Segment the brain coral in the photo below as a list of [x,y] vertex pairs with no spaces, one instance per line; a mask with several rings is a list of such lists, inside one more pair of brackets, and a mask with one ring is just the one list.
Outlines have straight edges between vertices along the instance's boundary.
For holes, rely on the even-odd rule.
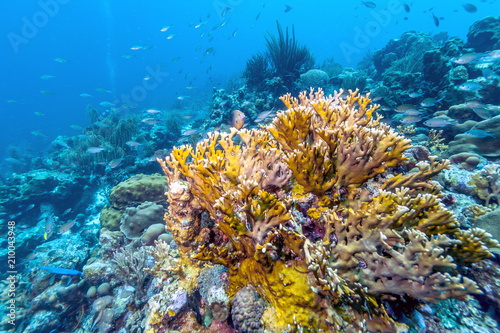
[[154,224],[158,224],[163,222],[164,209],[163,206],[150,202],[146,202],[136,207],[127,207],[122,218],[120,229],[128,239],[136,239],[141,237],[144,230]]
[[251,284],[237,291],[232,301],[232,306],[231,313],[233,322],[235,327],[238,332],[264,332],[263,326],[260,320],[264,312],[264,302],[259,297],[256,290]]
[[148,201],[155,202],[164,201],[164,194],[167,183],[164,177],[157,174],[149,175],[138,174],[120,183],[111,190],[110,195],[110,205],[107,205],[102,209],[100,217],[101,226],[115,232],[120,229],[120,222],[127,206],[134,203],[140,203]]
[[329,78],[328,74],[324,71],[317,69],[311,69],[305,73],[300,75],[300,83],[308,88],[311,87],[320,87],[326,83],[329,79]]

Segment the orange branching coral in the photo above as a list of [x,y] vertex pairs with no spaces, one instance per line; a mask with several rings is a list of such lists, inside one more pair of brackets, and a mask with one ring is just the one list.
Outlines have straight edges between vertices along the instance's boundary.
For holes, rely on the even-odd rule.
[[458,252],[464,250],[476,261],[486,257],[492,244],[483,233],[474,231],[474,237],[460,233],[455,218],[441,203],[439,195],[440,187],[430,179],[449,165],[447,161],[440,162],[433,156],[427,163],[419,163],[417,171],[406,174],[391,175],[397,166],[404,165],[407,159],[403,154],[410,146],[409,141],[373,116],[378,106],[370,104],[369,95],[362,97],[351,91],[346,99],[340,98],[342,92],[326,97],[321,90],[312,91],[308,94],[301,93],[298,100],[288,95],[281,98],[289,110],[279,113],[271,125],[257,130],[241,130],[231,129],[230,133],[212,133],[194,149],[188,146],[175,147],[170,156],[160,162],[169,182],[168,198],[170,207],[165,220],[184,257],[225,265],[229,270],[229,293],[231,297],[244,286],[252,284],[269,305],[263,317],[266,328],[276,331],[310,329],[341,331],[349,323],[358,329],[374,331],[395,332],[405,328],[386,313],[382,299],[401,300],[406,297],[429,301],[454,297],[462,300],[468,294],[480,292],[474,282],[456,273]]
[[474,229],[461,230],[456,233],[456,238],[461,242],[458,242],[451,247],[449,251],[460,262],[464,264],[471,264],[493,256],[489,251],[490,248],[499,248],[500,246],[499,242],[493,238],[493,236],[484,230],[477,228],[472,228]]
[[440,173],[444,169],[449,169],[450,163],[447,159],[440,163],[435,156],[429,156],[429,162],[422,161],[417,163],[418,171],[409,173],[405,175],[399,174],[393,177],[384,183],[384,188],[393,189],[404,187],[409,188],[412,193],[418,193],[424,190],[425,192],[438,194],[442,187],[436,182],[431,180],[431,178]]
[[309,96],[304,92],[299,95],[299,100],[289,94],[281,98],[289,110],[279,113],[268,130],[281,145],[286,154],[286,159],[298,183],[304,187],[304,191],[311,192],[319,196],[330,190],[339,193],[342,188],[353,188],[382,173],[388,168],[394,167],[406,159],[402,153],[410,147],[410,141],[400,136],[388,126],[380,123],[380,117],[373,119],[373,112],[379,107],[373,105],[367,108],[371,101],[368,97],[360,97],[356,91],[351,93],[345,100],[338,98],[342,92],[326,98],[321,90],[315,93],[311,90]]

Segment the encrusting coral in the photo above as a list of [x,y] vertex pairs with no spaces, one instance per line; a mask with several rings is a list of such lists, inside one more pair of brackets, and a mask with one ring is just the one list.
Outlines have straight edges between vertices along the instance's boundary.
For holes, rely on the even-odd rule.
[[203,261],[226,266],[229,271],[229,298],[250,284],[269,305],[261,318],[267,331],[290,331],[302,329],[340,331],[349,325],[362,329],[387,332],[404,330],[405,325],[397,322],[386,313],[384,300],[397,302],[409,297],[424,301],[452,298],[463,299],[469,294],[481,293],[475,282],[457,273],[457,263],[478,261],[489,255],[488,248],[498,244],[479,230],[471,232],[459,231],[456,219],[439,200],[440,187],[430,179],[450,164],[446,161],[438,162],[435,156],[417,164],[418,169],[407,174],[392,174],[408,160],[403,153],[411,147],[410,142],[373,116],[378,106],[370,104],[369,95],[360,98],[357,90],[344,99],[340,98],[342,91],[331,96],[311,90],[310,94],[301,93],[298,100],[288,95],[281,98],[288,110],[278,114],[271,125],[260,129],[242,130],[231,129],[230,133],[212,133],[194,148],[190,146],[175,147],[166,160],[159,160],[169,183],[167,195],[170,206],[164,220],[179,247],[181,262],[177,269],[183,271],[194,267],[187,276],[200,271]]

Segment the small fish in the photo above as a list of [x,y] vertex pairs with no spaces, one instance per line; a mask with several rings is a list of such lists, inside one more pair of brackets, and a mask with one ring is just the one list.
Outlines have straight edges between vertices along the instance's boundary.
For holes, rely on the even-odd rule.
[[463,7],[464,8],[466,12],[473,13],[477,12],[477,7],[475,5],[468,3],[466,4],[464,4]]
[[409,97],[412,98],[417,98],[423,96],[423,95],[424,94],[420,93],[413,92],[409,94]]
[[16,165],[25,165],[25,163],[21,162],[18,160],[14,158],[10,157],[9,157],[5,159],[5,161],[11,164]]
[[25,210],[28,211],[34,208],[35,206],[35,204],[29,204],[31,205],[27,206]]
[[135,181],[139,180],[143,178],[142,176],[137,175],[135,176],[134,176],[130,178],[129,179],[129,180],[134,181]]
[[291,11],[292,7],[287,4],[285,4],[285,8],[284,12],[286,13],[290,11]]
[[153,78],[152,76],[148,75],[144,77],[143,80],[148,81]]
[[82,93],[78,96],[86,98],[93,97],[93,96],[87,93]]
[[106,124],[101,121],[97,121],[93,124],[97,126],[98,127],[103,128],[107,128],[110,126]]
[[417,106],[412,104],[401,104],[403,105],[399,105],[395,110],[397,112],[404,112],[411,109],[417,110]]
[[211,54],[214,50],[214,49],[215,48],[211,47],[209,48],[205,51],[205,55]]
[[113,169],[119,166],[123,160],[123,155],[122,157],[118,159],[114,159],[111,161],[110,161],[108,165],[109,165],[111,169]]
[[202,21],[204,22],[200,22],[194,26],[195,29],[199,28],[207,24],[209,22],[207,21]]
[[40,78],[44,80],[47,80],[55,77],[56,76],[48,75],[42,75]]
[[377,5],[373,2],[369,1],[366,2],[362,1],[361,2],[365,7],[370,8],[375,8],[376,6]]
[[54,62],[63,63],[69,63],[69,60],[62,58],[56,58],[52,60],[56,61]]
[[141,120],[142,122],[147,124],[149,125],[153,125],[157,123],[157,120],[156,120],[152,118],[145,118]]
[[458,90],[463,91],[467,91],[469,92],[478,90],[482,88],[481,84],[478,83],[473,81],[468,81],[464,83],[457,87]]
[[32,130],[31,134],[37,136],[44,137],[48,137],[48,136],[41,132],[37,130],[33,131]]
[[75,222],[74,220],[70,220],[59,227],[57,234],[62,234],[67,231],[73,226]]
[[172,59],[172,63],[174,63],[178,62],[181,58],[182,57],[176,57]]
[[423,119],[422,118],[417,116],[411,115],[409,115],[404,117],[399,121],[402,123],[407,124],[411,124],[419,122]]
[[127,141],[126,143],[128,146],[134,148],[132,147],[136,147],[142,145],[142,144],[135,141]]
[[167,26],[163,26],[160,30],[161,32],[165,32],[169,30],[169,29],[173,27],[173,25],[165,25]]
[[70,125],[71,128],[78,131],[83,130],[83,128],[81,126],[77,125]]
[[58,139],[59,140],[54,140],[53,142],[65,148],[69,149],[71,148],[67,143],[62,140]]
[[496,136],[492,133],[484,130],[478,129],[472,129],[464,133],[465,135],[476,138],[483,138],[490,137],[494,137]]
[[187,130],[182,133],[182,136],[190,136],[195,134],[199,132],[198,131],[197,129],[190,129],[192,130]]
[[153,109],[149,109],[145,112],[147,112],[151,114],[157,114],[161,112],[160,110]]
[[90,137],[84,134],[81,134],[77,136],[79,138],[83,140],[87,140],[91,138]]
[[182,95],[180,96],[178,96],[177,99],[180,100],[184,100],[188,98],[190,98],[190,96]]
[[25,261],[26,259],[26,261],[30,261],[34,259],[38,256],[38,253],[34,252],[32,253],[26,257]]
[[[473,111],[481,118],[487,120],[485,119],[490,119],[498,115],[500,115],[500,107],[495,105],[487,104],[489,105],[485,105],[472,107]],[[469,106],[467,103],[465,104]]]
[[226,7],[221,11],[220,16],[223,17],[224,17],[231,8],[232,7]]
[[[223,21],[220,26],[223,27],[229,22],[229,19],[227,19]],[[212,39],[213,41],[213,37],[211,37],[212,38],[208,39],[208,40],[210,43]]]
[[102,147],[91,147],[86,150],[87,153],[91,153],[93,154],[98,153],[102,151],[107,150],[106,148]]
[[420,115],[423,113],[419,110],[411,109],[407,109],[409,110],[404,111],[404,114],[410,116],[415,116]]
[[433,118],[423,122],[423,124],[429,127],[444,127],[449,125],[453,125],[455,123],[439,118]]
[[120,56],[123,58],[127,59],[131,59],[135,57],[136,56],[128,53],[124,53]]
[[426,98],[420,102],[420,105],[423,107],[431,107],[435,105],[438,101],[436,99],[432,98]]
[[174,38],[180,34],[177,33],[173,33],[175,34],[171,34],[166,37],[167,40],[173,39]]
[[408,14],[410,12],[410,8],[408,4],[404,3],[404,9]]
[[53,95],[56,93],[46,90],[41,90],[40,92],[45,95],[50,96],[48,95]]
[[433,20],[436,27],[439,27],[440,23],[440,22],[439,18],[434,15],[434,13],[432,13]]
[[45,224],[45,233],[49,235],[52,234],[53,229],[54,225],[54,220],[52,215],[50,215],[46,217]]
[[111,91],[107,89],[103,88],[96,88],[96,91],[104,93],[111,93]]
[[35,115],[39,117],[46,117],[46,115],[44,113],[36,111],[37,112],[34,112]]
[[19,102],[15,100],[11,99],[6,101],[8,102],[6,103],[13,104],[19,104]]
[[110,108],[111,107],[115,106],[114,105],[113,103],[106,101],[104,101],[98,104],[102,105],[101,106]]
[[457,64],[466,64],[476,60],[477,59],[482,55],[475,53],[467,53],[452,61]]
[[140,45],[135,45],[130,48],[130,49],[135,51],[140,50],[144,48],[144,46]]
[[245,114],[239,110],[235,110],[232,112],[231,125],[231,126],[239,130],[240,129],[243,127],[245,120]]
[[62,216],[69,214],[71,212],[72,208],[70,208],[66,209],[63,213]]

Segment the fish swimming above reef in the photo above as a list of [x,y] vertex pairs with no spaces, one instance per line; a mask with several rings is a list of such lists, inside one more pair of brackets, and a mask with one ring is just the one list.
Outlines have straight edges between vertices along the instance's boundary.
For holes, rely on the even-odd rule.
[[463,7],[464,8],[466,12],[473,13],[477,12],[477,8],[474,4],[466,3],[468,4],[464,4]]
[[494,137],[496,136],[492,133],[484,130],[478,129],[472,129],[464,133],[465,135],[476,138],[483,138],[490,137]]
[[102,147],[91,147],[86,150],[87,153],[91,153],[93,154],[98,153],[104,150],[108,150],[106,148]]
[[480,118],[485,120],[500,115],[500,106],[488,104],[486,105],[476,101],[470,101],[465,103],[465,105],[471,108]]
[[449,125],[453,125],[455,123],[439,118],[434,118],[424,121],[424,125],[428,126],[429,127],[444,127]]
[[473,81],[468,81],[464,83],[457,87],[458,90],[463,91],[474,91],[478,90],[482,88],[481,84],[478,83]]
[[481,55],[476,53],[467,53],[453,60],[454,63],[457,64],[461,64],[461,65],[469,63],[474,61],[481,57]]
[[70,220],[59,227],[57,234],[62,234],[67,231],[73,226],[75,222],[74,220]]
[[44,266],[40,266],[39,269],[43,269],[46,270],[51,273],[61,275],[78,276],[83,274],[83,272],[77,270],[71,269],[60,268],[54,267]]
[[439,27],[440,23],[440,22],[439,18],[434,15],[434,13],[432,13],[433,20],[436,27]]
[[231,125],[233,127],[234,127],[239,130],[240,129],[243,127],[245,120],[245,114],[239,110],[234,110],[232,114]]
[[45,228],[44,239],[47,240],[50,238],[53,233],[54,221],[53,216],[51,215],[47,217],[45,223]]

